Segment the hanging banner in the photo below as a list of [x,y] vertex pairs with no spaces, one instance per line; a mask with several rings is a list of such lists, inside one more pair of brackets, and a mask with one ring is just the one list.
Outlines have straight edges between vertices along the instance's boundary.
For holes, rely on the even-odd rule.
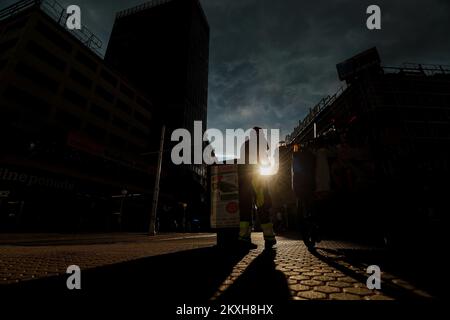
[[219,165],[211,167],[211,228],[234,228],[239,227],[240,222],[239,203],[239,190],[237,165]]

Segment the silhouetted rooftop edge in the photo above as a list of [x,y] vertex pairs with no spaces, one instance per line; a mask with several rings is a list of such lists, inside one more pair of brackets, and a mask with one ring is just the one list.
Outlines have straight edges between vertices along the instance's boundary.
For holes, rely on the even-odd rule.
[[[44,13],[51,18],[61,26],[65,26],[67,16],[66,9],[59,3],[55,0],[21,0],[0,10],[0,21],[7,19],[23,11],[34,8],[39,9]],[[81,42],[99,56],[103,58],[103,57],[100,51],[103,45],[102,41],[83,24],[81,30],[67,30]]]
[[[425,77],[429,77],[439,75],[450,76],[450,66],[448,65],[425,64],[415,63],[403,63],[402,66],[380,66],[385,75],[420,75]],[[286,136],[286,143],[292,143],[313,123],[318,115],[334,103],[340,96],[346,92],[347,88],[351,86],[350,84],[345,84],[338,89],[338,90],[335,94],[324,97],[318,104],[314,106],[306,116],[293,131],[292,133]]]
[[[142,11],[168,3],[178,0],[151,0],[153,1],[146,2],[140,5],[133,7],[120,11],[116,14],[116,19],[120,19]],[[209,25],[207,17],[199,1],[195,0],[195,1],[199,8],[202,16],[203,16],[204,20],[208,26],[209,28]]]

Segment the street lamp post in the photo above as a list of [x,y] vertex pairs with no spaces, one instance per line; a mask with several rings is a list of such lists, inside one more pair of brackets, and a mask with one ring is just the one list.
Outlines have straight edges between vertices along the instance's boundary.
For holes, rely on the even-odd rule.
[[183,211],[183,232],[186,233],[187,227],[186,229],[187,222],[186,211],[188,204],[184,203],[182,203]]
[[163,154],[164,150],[165,128],[163,124],[161,135],[160,147],[159,154],[155,184],[153,197],[152,208],[150,219],[149,235],[151,236],[155,236],[156,234],[156,219],[158,203],[160,183],[160,179],[162,167]]
[[128,194],[128,190],[127,189],[123,189],[121,193],[122,197],[121,202],[119,216],[119,225],[120,231],[122,231],[123,213],[123,211],[125,199],[126,198]]

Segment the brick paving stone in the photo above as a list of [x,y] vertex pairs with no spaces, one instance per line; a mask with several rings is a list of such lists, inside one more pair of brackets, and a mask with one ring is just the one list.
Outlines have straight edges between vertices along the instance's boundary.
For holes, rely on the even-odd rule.
[[336,277],[336,278],[339,277],[340,277],[340,276],[333,272],[327,272],[322,274],[325,276]]
[[219,291],[223,291],[222,292],[226,291],[229,287],[229,285],[223,285],[219,287]]
[[344,288],[344,293],[354,294],[356,295],[363,296],[373,294],[373,291],[363,287],[354,287],[352,288]]
[[354,283],[358,281],[350,277],[340,277],[336,279],[338,280],[337,281],[341,282],[345,282]]
[[323,282],[336,281],[336,278],[328,276],[316,276],[311,278],[313,279],[312,280],[322,281]]
[[328,273],[333,272],[333,269],[332,269],[328,267],[324,267],[322,266],[321,268],[316,271],[323,273]]
[[280,267],[276,267],[276,270],[279,271],[283,272],[287,272],[289,271],[285,268]]
[[353,286],[353,287],[360,288],[367,288],[367,284],[365,283],[355,282],[350,284],[354,285]]
[[297,284],[293,285],[291,285],[290,288],[291,289],[295,291],[305,291],[310,290],[310,287],[305,285]]
[[303,273],[304,275],[313,277],[316,276],[321,276],[322,274],[323,273],[315,272],[306,272],[308,273]]
[[290,279],[294,279],[299,281],[304,280],[308,280],[312,279],[308,276],[302,275],[294,275],[296,276],[291,276]]
[[326,294],[317,291],[311,290],[309,291],[304,291],[298,292],[297,296],[303,298],[313,300],[317,300],[326,299]]
[[[336,271],[334,271],[332,276],[331,274],[330,276],[340,277],[344,277],[345,275],[343,273]],[[325,274],[328,275],[330,274]]]
[[333,282],[328,282],[327,285],[340,288],[353,287],[352,284],[350,284],[347,282],[331,281]]
[[330,294],[330,299],[335,300],[360,300],[361,298],[359,296],[351,294],[343,293],[333,293],[335,294]]
[[337,293],[341,291],[342,290],[336,287],[328,286],[317,286],[319,287],[315,287],[314,290],[324,293],[329,294],[333,293]]
[[322,281],[310,280],[304,280],[300,282],[302,285],[313,286],[319,286],[323,284],[323,282]]

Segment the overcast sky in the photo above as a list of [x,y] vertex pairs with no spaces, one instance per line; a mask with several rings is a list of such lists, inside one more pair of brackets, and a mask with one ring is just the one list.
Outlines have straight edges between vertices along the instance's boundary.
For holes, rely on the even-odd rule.
[[[290,0],[201,0],[211,28],[209,91],[209,120],[208,127],[221,129],[230,128],[249,128],[256,125],[269,128],[280,128],[283,136],[291,132],[296,125],[306,114],[308,109],[318,103],[322,97],[335,92],[341,85],[338,80],[335,65],[357,53],[377,45],[384,65],[395,65],[405,62],[433,63],[450,65],[450,0],[373,1],[359,0],[316,0],[312,1]],[[79,4],[82,9],[84,23],[104,40],[106,47],[116,11],[147,2],[142,0],[79,0],[71,1],[61,0],[62,5]],[[382,10],[382,31],[370,31],[366,29],[366,8],[371,4],[378,4]],[[0,0],[1,5],[15,2],[9,0]]]

